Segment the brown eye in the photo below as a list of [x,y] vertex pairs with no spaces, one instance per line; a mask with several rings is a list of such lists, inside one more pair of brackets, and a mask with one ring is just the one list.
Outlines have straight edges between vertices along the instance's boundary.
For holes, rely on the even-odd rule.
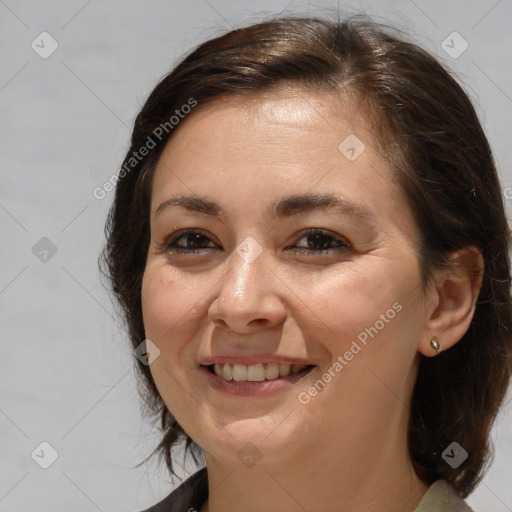
[[349,243],[342,239],[334,236],[325,230],[313,229],[306,232],[300,237],[299,241],[303,240],[307,241],[302,246],[298,244],[293,247],[300,249],[300,252],[311,253],[320,253],[324,252],[345,250],[351,247]]
[[166,243],[164,248],[167,252],[171,252],[187,254],[197,254],[199,253],[203,254],[205,249],[215,248],[216,246],[209,237],[198,231],[192,230],[188,230],[178,234]]

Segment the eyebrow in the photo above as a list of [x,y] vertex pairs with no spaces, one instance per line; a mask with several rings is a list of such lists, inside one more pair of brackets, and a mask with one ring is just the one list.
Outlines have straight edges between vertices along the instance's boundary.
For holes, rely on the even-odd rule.
[[[361,205],[352,202],[342,197],[332,194],[298,194],[281,198],[271,205],[268,211],[269,215],[273,217],[282,218],[288,217],[319,209],[337,209],[341,214],[351,215],[373,223],[375,222],[375,216],[366,208]],[[155,216],[160,215],[163,211],[172,206],[179,206],[191,211],[194,211],[224,219],[226,216],[219,204],[205,197],[193,195],[186,196],[178,196],[167,199],[158,206],[155,212]]]

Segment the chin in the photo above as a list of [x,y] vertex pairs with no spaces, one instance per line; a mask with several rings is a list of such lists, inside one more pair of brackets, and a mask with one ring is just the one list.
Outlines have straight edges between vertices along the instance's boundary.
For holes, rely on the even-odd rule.
[[231,466],[240,468],[240,465],[250,468],[257,464],[261,467],[278,463],[282,464],[283,460],[292,455],[294,450],[301,449],[302,444],[300,440],[307,429],[289,421],[291,417],[288,410],[287,414],[274,415],[270,414],[262,416],[239,419],[234,419],[217,424],[214,432],[201,432],[199,444],[203,447],[206,454]]

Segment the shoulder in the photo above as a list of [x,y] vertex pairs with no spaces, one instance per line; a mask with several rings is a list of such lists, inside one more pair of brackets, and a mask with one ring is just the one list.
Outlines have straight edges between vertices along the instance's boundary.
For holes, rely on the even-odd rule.
[[208,497],[208,484],[206,468],[203,468],[192,475],[175,489],[168,496],[158,503],[147,509],[140,512],[197,512]]
[[474,512],[467,504],[466,502],[459,497],[451,485],[445,480],[438,480],[430,486],[420,502],[414,512]]

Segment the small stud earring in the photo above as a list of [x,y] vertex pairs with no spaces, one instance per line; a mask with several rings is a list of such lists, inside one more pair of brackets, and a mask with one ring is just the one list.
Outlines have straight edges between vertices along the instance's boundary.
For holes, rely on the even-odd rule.
[[433,349],[437,352],[440,348],[440,344],[439,343],[436,339],[435,336],[431,341],[431,345]]

